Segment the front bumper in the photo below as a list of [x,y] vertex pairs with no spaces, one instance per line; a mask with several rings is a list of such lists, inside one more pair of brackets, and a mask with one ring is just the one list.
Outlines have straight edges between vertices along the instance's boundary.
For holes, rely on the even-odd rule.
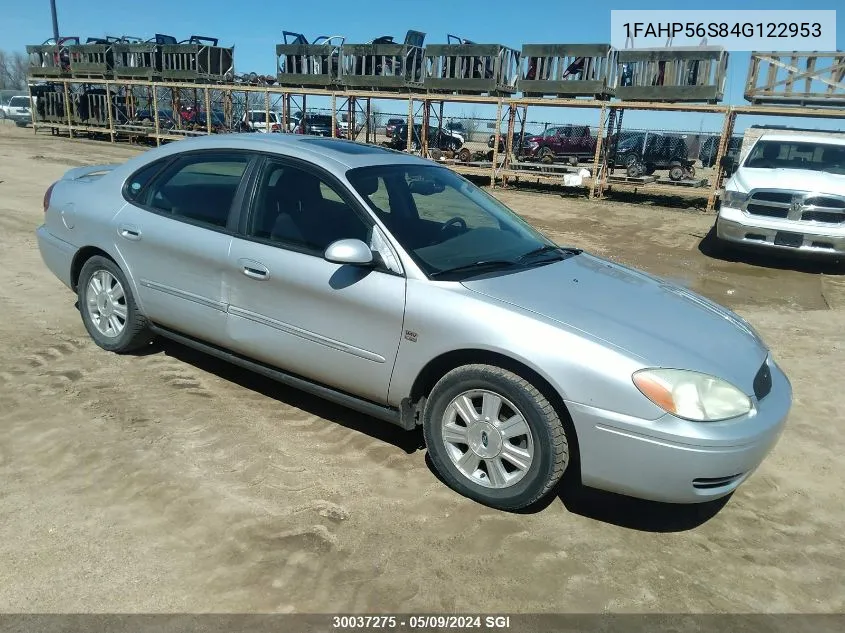
[[582,483],[587,486],[649,500],[673,503],[700,503],[723,497],[731,493],[753,473],[777,442],[785,424],[792,402],[792,390],[788,379],[774,362],[768,360],[772,376],[772,389],[750,415],[722,422],[689,422],[667,414],[656,420],[644,420],[582,404],[566,402],[578,435]]
[[71,274],[72,263],[77,250],[75,246],[64,241],[49,232],[45,225],[41,225],[36,231],[37,242],[41,256],[48,269],[65,284],[68,288],[72,289]]
[[[839,256],[845,254],[845,226],[819,224],[812,222],[787,220],[762,216],[755,216],[731,207],[721,207],[716,222],[716,234],[719,239],[732,243],[797,253]],[[802,235],[801,243],[797,245],[775,244],[778,233],[789,233]]]
[[22,122],[31,123],[32,121],[32,117],[31,113],[21,113],[13,112],[7,115],[7,119],[8,118],[16,123],[24,123]]

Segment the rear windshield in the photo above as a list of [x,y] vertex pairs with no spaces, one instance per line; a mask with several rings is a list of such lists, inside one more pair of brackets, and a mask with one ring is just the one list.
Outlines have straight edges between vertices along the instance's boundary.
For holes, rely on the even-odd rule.
[[773,141],[760,141],[754,146],[745,162],[744,166],[750,168],[795,169],[810,170],[841,174],[845,174],[845,145],[837,145],[820,142]]
[[308,122],[313,125],[320,125],[331,126],[332,117],[327,115],[317,115],[308,117]]

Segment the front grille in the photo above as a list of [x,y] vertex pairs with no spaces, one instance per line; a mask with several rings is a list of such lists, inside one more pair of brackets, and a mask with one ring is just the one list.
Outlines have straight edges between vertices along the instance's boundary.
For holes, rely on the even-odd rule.
[[775,190],[753,190],[744,206],[744,210],[749,214],[759,216],[797,221],[808,221],[839,225],[845,223],[845,197],[834,194],[818,194],[810,192]]
[[758,401],[762,400],[764,398],[770,393],[772,386],[772,378],[770,369],[768,363],[764,363],[757,372],[753,382],[753,387],[754,393]]
[[840,224],[845,222],[845,213],[828,212],[820,211],[809,211],[803,213],[801,219],[807,221],[813,221],[834,224]]
[[761,191],[755,193],[753,196],[754,199],[762,201],[782,203],[789,205],[791,203],[793,194],[791,192],[775,191]]
[[759,205],[752,203],[748,203],[746,210],[751,214],[769,217],[786,218],[788,214],[788,209],[770,206]]
[[845,199],[833,198],[832,197],[816,196],[804,200],[804,204],[807,206],[826,207],[834,209],[841,209],[845,210]]
[[697,478],[692,481],[693,488],[705,490],[719,488],[730,485],[735,482],[745,474],[743,473],[739,473],[737,474],[721,477],[701,478]]

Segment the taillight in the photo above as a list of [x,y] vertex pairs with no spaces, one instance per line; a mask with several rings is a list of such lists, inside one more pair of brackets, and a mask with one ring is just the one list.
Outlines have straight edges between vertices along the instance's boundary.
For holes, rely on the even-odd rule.
[[279,132],[280,130],[281,129],[279,124],[272,124],[271,127],[271,132]]
[[50,203],[51,195],[54,188],[57,183],[55,182],[49,186],[44,195],[43,200],[43,210],[45,214],[49,207]]

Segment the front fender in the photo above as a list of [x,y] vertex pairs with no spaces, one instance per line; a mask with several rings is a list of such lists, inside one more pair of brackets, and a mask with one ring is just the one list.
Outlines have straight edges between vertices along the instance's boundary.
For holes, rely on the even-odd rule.
[[632,383],[631,374],[642,367],[641,361],[580,331],[568,329],[559,323],[475,293],[456,283],[439,283],[408,279],[405,323],[388,394],[389,403],[395,407],[411,395],[414,383],[429,363],[445,354],[457,351],[484,351],[503,355],[531,369],[549,383],[563,400],[599,407],[647,419],[656,419],[665,413],[640,393]]

